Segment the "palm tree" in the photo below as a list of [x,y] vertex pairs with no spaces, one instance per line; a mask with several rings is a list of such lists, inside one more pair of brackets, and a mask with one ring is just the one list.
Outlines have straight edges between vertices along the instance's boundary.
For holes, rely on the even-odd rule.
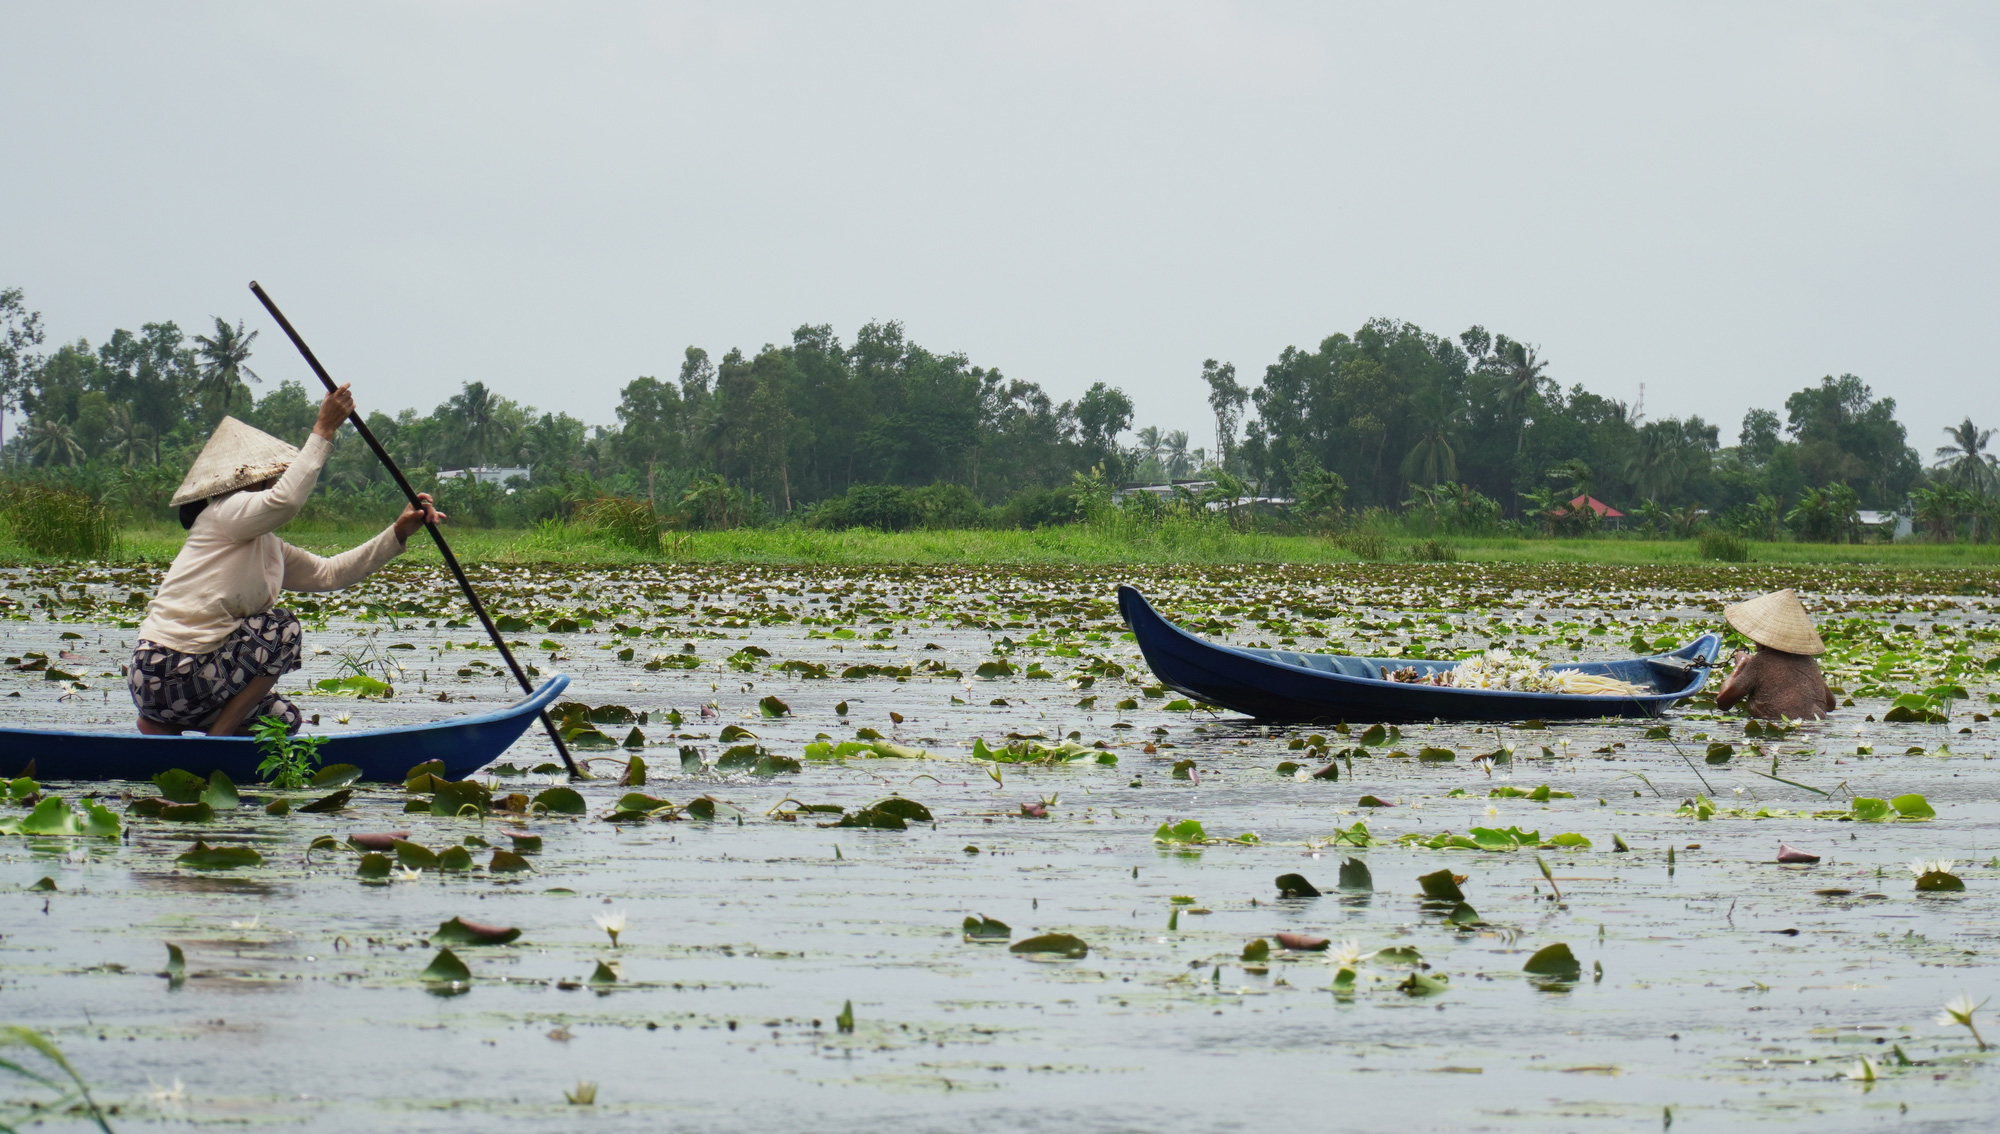
[[1406,481],[1412,485],[1433,485],[1457,481],[1456,455],[1449,414],[1440,391],[1430,390],[1413,400],[1412,414],[1417,430],[1417,440],[1401,463],[1400,470]]
[[199,360],[198,384],[206,400],[219,408],[219,415],[227,413],[236,389],[246,379],[260,383],[262,378],[247,366],[252,344],[259,332],[246,332],[241,321],[232,329],[222,318],[215,317],[215,334],[211,336],[195,336]]
[[1627,459],[1626,470],[1637,492],[1647,497],[1670,497],[1678,492],[1695,463],[1693,447],[1685,431],[1672,422],[1655,422],[1639,429],[1638,445]]
[[2000,459],[1984,451],[1994,431],[1978,429],[1968,416],[1958,426],[1948,427],[1944,430],[1953,442],[1949,445],[1939,447],[1934,451],[1938,461],[1935,467],[1945,472],[1947,481],[1961,488],[1980,493],[1988,491],[2000,477]]
[[1190,452],[1188,445],[1189,437],[1187,431],[1174,431],[1167,434],[1164,439],[1166,472],[1169,481],[1186,477],[1191,467]]
[[43,465],[53,465],[59,460],[73,467],[85,455],[69,421],[52,418],[43,418],[36,420],[28,436],[30,458],[38,458]]
[[1517,425],[1517,456],[1524,446],[1526,411],[1534,394],[1544,379],[1547,363],[1538,358],[1534,347],[1503,338],[1500,352],[1505,368],[1503,391],[1503,406],[1509,418]]
[[[148,443],[154,431],[144,423],[135,421],[129,405],[119,403],[112,406],[109,412],[109,423],[105,433],[106,452],[122,458],[127,466],[137,465],[139,457],[149,449]],[[153,450],[154,460],[157,464],[157,446]]]
[[473,466],[484,466],[486,447],[490,441],[495,424],[496,398],[480,381],[465,384],[461,393],[449,399],[448,404],[457,417],[460,432],[473,454]]
[[1142,457],[1141,469],[1149,463],[1164,468],[1161,459],[1166,447],[1163,432],[1156,426],[1149,426],[1137,431],[1138,453]]

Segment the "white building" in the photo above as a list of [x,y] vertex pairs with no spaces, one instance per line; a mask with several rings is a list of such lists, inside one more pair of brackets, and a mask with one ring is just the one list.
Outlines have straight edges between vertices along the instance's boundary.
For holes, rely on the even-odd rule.
[[456,469],[442,470],[437,473],[437,479],[441,481],[470,477],[474,482],[504,487],[507,481],[517,477],[525,481],[530,477],[531,469],[527,467],[475,467],[468,469]]

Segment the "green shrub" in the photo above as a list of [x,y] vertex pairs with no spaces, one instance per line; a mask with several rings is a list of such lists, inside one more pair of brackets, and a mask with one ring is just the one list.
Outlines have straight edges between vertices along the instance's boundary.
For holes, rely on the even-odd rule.
[[1370,531],[1351,531],[1336,538],[1334,542],[1363,560],[1370,561],[1378,561],[1386,558],[1388,554],[1388,547],[1386,539],[1378,533]]
[[661,547],[658,522],[648,502],[614,495],[605,495],[580,505],[572,516],[574,524],[606,535],[616,542],[642,552],[657,553]]
[[104,558],[110,556],[117,545],[117,529],[107,511],[84,493],[26,481],[0,487],[0,516],[4,518],[15,542],[40,555],[70,558]]
[[1413,562],[1449,563],[1458,561],[1459,557],[1454,546],[1434,538],[1416,542],[1409,546],[1406,552],[1406,557]]
[[1707,530],[1699,534],[1697,541],[1700,558],[1728,562],[1747,562],[1751,559],[1749,543],[1739,536],[1721,530]]
[[941,482],[918,488],[889,485],[855,485],[839,496],[829,498],[812,508],[805,521],[808,527],[832,530],[866,528],[886,532],[977,528],[987,526],[986,511],[966,486]]

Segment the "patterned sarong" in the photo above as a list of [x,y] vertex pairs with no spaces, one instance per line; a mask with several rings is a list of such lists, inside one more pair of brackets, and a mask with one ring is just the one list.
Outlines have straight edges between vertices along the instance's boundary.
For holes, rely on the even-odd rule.
[[[128,679],[131,696],[142,717],[164,724],[199,730],[214,719],[226,703],[258,676],[278,676],[301,669],[302,629],[298,619],[287,610],[275,609],[244,620],[218,648],[204,655],[189,655],[142,638],[136,645]],[[273,691],[244,719],[246,728],[268,714],[283,719],[294,733],[302,723],[301,713],[293,703]]]

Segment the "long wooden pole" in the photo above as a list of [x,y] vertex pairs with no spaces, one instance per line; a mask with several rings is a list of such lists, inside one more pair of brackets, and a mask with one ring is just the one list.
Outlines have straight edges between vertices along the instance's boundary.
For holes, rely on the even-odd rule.
[[[477,595],[439,528],[427,520],[424,526],[434,541],[445,563],[524,693],[532,693],[534,687]],[[330,392],[338,388],[333,379],[286,317],[257,282],[251,281],[250,288]],[[348,418],[359,435],[383,464],[413,507],[422,513],[423,509],[416,492],[393,459],[372,433],[356,408]],[[571,777],[580,777],[579,772],[554,721],[544,709],[538,716]]]

